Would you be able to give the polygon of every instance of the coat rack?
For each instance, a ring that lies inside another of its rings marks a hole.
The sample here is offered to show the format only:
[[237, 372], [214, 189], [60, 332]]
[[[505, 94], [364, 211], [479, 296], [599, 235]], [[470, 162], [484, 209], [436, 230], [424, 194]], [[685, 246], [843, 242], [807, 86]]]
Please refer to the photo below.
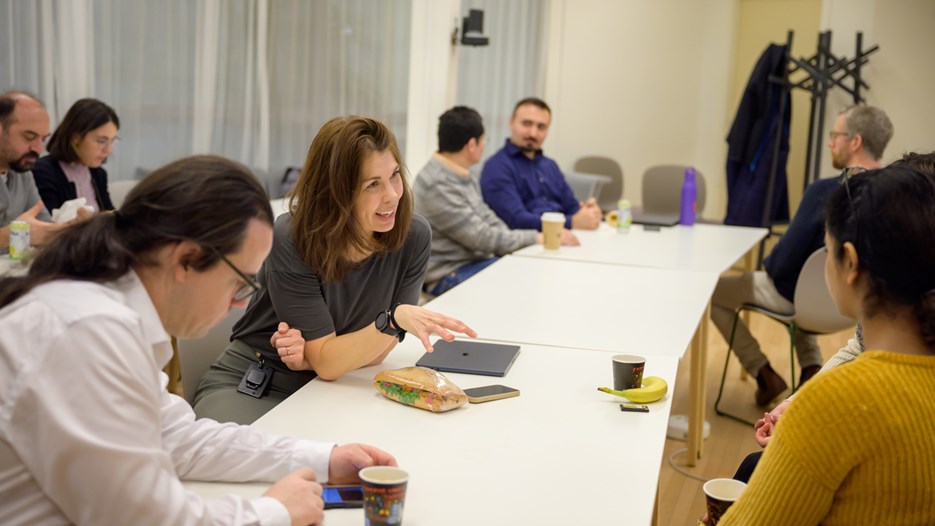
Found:
[[[770, 75], [769, 81], [781, 87], [779, 116], [785, 111], [786, 95], [794, 89], [803, 89], [811, 93], [809, 128], [803, 184], [803, 191], [812, 182], [817, 179], [821, 165], [827, 95], [832, 88], [839, 87], [851, 95], [855, 105], [864, 101], [860, 90], [868, 90], [869, 86], [861, 76], [862, 67], [868, 63], [868, 57], [879, 49], [878, 44], [864, 50], [862, 32], [856, 32], [855, 58], [839, 57], [831, 52], [832, 31], [826, 31], [819, 33], [816, 53], [808, 58], [793, 58], [791, 54], [794, 32], [789, 29], [786, 44], [787, 70], [783, 76]], [[777, 169], [782, 134], [777, 132], [761, 226], [770, 227], [772, 196]], [[762, 263], [765, 242], [760, 244], [758, 263]]]

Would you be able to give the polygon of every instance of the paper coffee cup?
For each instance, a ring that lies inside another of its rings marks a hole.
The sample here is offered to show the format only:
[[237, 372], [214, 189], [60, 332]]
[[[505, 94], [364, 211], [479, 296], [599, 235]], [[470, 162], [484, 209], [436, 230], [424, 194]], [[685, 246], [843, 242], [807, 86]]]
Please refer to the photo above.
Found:
[[390, 525], [397, 526], [402, 525], [403, 511], [409, 474], [405, 471], [396, 467], [386, 466], [372, 466], [360, 470], [359, 474], [362, 484], [364, 503], [365, 526]]
[[717, 478], [707, 481], [703, 486], [703, 490], [705, 494], [708, 518], [708, 524], [712, 526], [717, 524], [720, 519], [727, 510], [740, 496], [746, 488], [746, 484], [740, 481], [728, 478]]
[[558, 212], [547, 212], [542, 214], [541, 219], [542, 223], [543, 243], [545, 249], [552, 250], [558, 250], [561, 244], [561, 235], [565, 222], [565, 215]]
[[645, 366], [645, 357], [634, 355], [619, 354], [612, 357], [613, 367], [614, 390], [623, 390], [641, 387], [644, 368]]

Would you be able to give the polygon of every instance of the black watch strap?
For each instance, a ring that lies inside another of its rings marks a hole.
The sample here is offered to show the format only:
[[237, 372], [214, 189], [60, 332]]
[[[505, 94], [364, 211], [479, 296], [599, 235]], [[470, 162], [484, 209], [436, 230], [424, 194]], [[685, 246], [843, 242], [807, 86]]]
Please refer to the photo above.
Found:
[[401, 327], [396, 320], [395, 315], [397, 307], [401, 305], [400, 303], [396, 303], [389, 311], [389, 316], [391, 325], [396, 329], [398, 341], [402, 342], [405, 336], [407, 331], [401, 328]]
[[393, 316], [395, 310], [395, 306], [390, 309], [381, 312], [376, 316], [375, 325], [380, 332], [394, 337], [398, 339], [401, 343], [405, 337], [406, 331], [398, 327]]

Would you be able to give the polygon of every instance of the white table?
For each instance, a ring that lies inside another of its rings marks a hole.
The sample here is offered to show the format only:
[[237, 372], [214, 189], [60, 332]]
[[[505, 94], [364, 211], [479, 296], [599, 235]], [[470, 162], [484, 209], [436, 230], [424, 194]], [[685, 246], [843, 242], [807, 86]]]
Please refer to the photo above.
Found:
[[[502, 383], [521, 390], [520, 397], [462, 407], [449, 413], [435, 414], [388, 401], [376, 392], [371, 381], [377, 371], [412, 365], [423, 352], [418, 342], [408, 338], [379, 366], [354, 371], [333, 382], [312, 381], [253, 425], [267, 431], [312, 439], [371, 443], [392, 452], [411, 475], [403, 521], [408, 526], [462, 525], [573, 524], [589, 525], [651, 524], [672, 393], [650, 406], [650, 413], [622, 413], [618, 407], [622, 399], [596, 391], [596, 387], [612, 384], [611, 357], [604, 352], [525, 345], [506, 378], [497, 378], [446, 373], [448, 377], [463, 388]], [[263, 492], [263, 485], [187, 483], [188, 487], [207, 497], [233, 492], [252, 497]], [[661, 376], [674, 386], [677, 358], [648, 356], [646, 375]], [[361, 510], [329, 510], [325, 518], [330, 526], [361, 525]]]
[[[603, 223], [597, 231], [574, 231], [581, 242], [581, 247], [561, 247], [558, 251], [546, 250], [540, 245], [529, 246], [513, 254], [524, 257], [671, 269], [706, 271], [720, 273], [727, 270], [769, 233], [767, 229], [705, 224], [685, 226], [662, 227], [659, 231], [647, 230], [641, 225], [633, 225], [628, 233], [622, 234]], [[688, 463], [693, 466], [702, 454], [706, 400], [707, 334], [707, 310], [692, 342], [690, 377], [691, 392], [689, 413], [688, 450]]]
[[425, 307], [460, 319], [476, 330], [480, 339], [626, 353], [663, 355], [679, 358], [684, 354], [701, 319], [718, 278], [717, 273], [669, 270], [522, 257], [506, 256], [467, 281], [428, 303]]
[[644, 230], [643, 225], [633, 225], [627, 234], [619, 233], [605, 223], [601, 223], [600, 229], [593, 231], [574, 230], [581, 243], [578, 247], [562, 247], [557, 250], [547, 250], [541, 245], [531, 245], [515, 252], [514, 256], [531, 257], [668, 269], [705, 271], [719, 273], [728, 269], [768, 233], [767, 229], [704, 224], [685, 226], [662, 227], [659, 231]]

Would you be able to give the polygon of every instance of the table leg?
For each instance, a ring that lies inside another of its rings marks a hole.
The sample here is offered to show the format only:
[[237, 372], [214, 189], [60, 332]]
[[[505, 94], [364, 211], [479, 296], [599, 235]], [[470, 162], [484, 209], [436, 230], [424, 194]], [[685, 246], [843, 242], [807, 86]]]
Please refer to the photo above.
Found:
[[688, 453], [687, 462], [689, 466], [695, 466], [697, 461], [703, 455], [703, 435], [705, 416], [705, 410], [707, 351], [707, 327], [710, 314], [710, 303], [709, 303], [699, 324], [691, 344], [690, 373], [690, 406], [688, 414], [689, 423], [688, 428]]

